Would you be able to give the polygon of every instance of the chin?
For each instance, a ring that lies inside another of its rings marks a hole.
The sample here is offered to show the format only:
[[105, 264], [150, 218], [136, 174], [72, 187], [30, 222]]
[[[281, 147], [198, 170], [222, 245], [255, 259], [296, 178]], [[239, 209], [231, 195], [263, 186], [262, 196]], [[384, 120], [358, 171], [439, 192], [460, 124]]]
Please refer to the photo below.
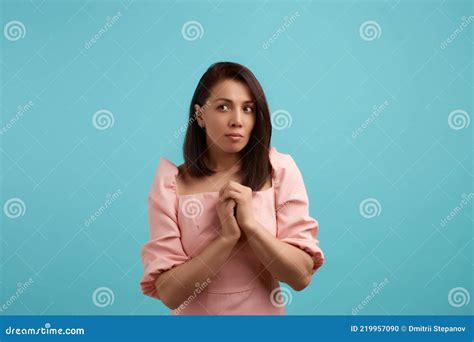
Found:
[[246, 142], [241, 142], [243, 143], [233, 144], [224, 144], [220, 146], [221, 150], [225, 152], [226, 153], [236, 153], [240, 152], [245, 148], [246, 144]]
[[237, 153], [241, 151], [242, 151], [245, 146], [245, 145], [236, 145], [232, 146], [229, 146], [221, 147], [224, 152], [229, 153]]

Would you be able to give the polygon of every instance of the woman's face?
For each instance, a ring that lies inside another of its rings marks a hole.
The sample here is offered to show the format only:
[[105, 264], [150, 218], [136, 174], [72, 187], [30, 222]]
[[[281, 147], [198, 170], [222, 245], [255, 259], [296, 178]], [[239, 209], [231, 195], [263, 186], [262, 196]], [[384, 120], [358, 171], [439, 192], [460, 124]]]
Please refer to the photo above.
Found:
[[211, 89], [211, 93], [204, 106], [195, 105], [195, 111], [197, 115], [198, 124], [205, 129], [206, 133], [207, 146], [215, 145], [223, 151], [229, 153], [235, 153], [240, 151], [245, 147], [248, 142], [256, 120], [255, 105], [252, 99], [251, 92], [246, 84], [235, 80], [227, 79], [219, 82]]

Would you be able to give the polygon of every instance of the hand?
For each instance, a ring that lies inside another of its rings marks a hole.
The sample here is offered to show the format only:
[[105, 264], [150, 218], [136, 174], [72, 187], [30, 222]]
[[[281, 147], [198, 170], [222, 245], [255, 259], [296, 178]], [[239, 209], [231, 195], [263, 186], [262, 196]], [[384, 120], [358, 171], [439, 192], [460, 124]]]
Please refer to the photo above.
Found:
[[253, 213], [252, 200], [252, 189], [248, 187], [244, 186], [237, 182], [233, 181], [229, 181], [228, 183], [223, 186], [220, 190], [219, 195], [219, 202], [225, 201], [231, 199], [235, 201], [237, 210], [236, 211], [236, 219], [239, 226], [244, 230], [249, 229], [253, 226], [255, 221]]
[[236, 206], [236, 201], [229, 199], [225, 201], [219, 201], [217, 205], [218, 216], [221, 223], [222, 229], [221, 234], [223, 238], [233, 241], [238, 241], [241, 235], [241, 231], [239, 226], [234, 215], [234, 210]]

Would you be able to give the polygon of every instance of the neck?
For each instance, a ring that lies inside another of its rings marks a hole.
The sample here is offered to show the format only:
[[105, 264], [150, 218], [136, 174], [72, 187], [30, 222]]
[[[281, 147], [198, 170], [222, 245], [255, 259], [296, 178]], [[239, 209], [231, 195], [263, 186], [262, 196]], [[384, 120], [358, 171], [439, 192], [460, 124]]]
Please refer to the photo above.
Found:
[[205, 159], [207, 164], [210, 169], [216, 172], [227, 172], [232, 171], [237, 172], [240, 168], [240, 153], [228, 153], [223, 151], [214, 145], [213, 148], [208, 149]]

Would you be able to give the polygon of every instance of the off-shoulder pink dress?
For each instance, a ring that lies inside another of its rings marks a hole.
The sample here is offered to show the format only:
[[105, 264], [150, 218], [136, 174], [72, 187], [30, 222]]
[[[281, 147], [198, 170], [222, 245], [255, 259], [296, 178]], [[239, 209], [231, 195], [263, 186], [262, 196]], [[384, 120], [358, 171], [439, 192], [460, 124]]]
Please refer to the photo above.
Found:
[[[219, 192], [207, 192], [189, 195], [179, 195], [176, 187], [177, 166], [166, 159], [160, 159], [148, 198], [150, 238], [140, 251], [144, 270], [140, 285], [143, 294], [160, 299], [154, 284], [159, 274], [176, 266], [184, 263], [196, 256], [219, 234], [220, 224], [216, 207]], [[250, 246], [241, 239], [234, 248], [229, 258], [215, 277], [202, 284], [197, 284], [194, 293], [177, 309], [171, 313], [177, 315], [285, 315], [284, 301], [285, 294], [281, 293], [279, 283], [262, 265]], [[270, 159], [273, 169], [271, 189], [253, 192], [253, 206], [256, 219], [273, 235], [278, 239], [302, 249], [313, 258], [313, 273], [323, 264], [324, 256], [317, 239], [318, 223], [315, 219], [309, 216], [307, 194], [300, 171], [291, 156], [279, 152], [273, 147], [270, 151]]]

